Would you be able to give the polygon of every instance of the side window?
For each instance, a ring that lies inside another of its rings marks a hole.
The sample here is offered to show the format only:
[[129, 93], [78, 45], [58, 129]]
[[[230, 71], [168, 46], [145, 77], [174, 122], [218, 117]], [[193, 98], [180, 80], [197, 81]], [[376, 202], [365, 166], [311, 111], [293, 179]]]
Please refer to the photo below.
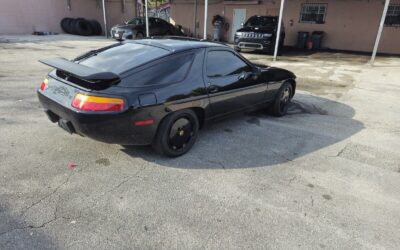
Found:
[[153, 18], [149, 18], [149, 26], [154, 27], [155, 25], [155, 20]]
[[154, 26], [157, 27], [161, 27], [162, 25], [162, 24], [160, 20], [161, 19], [156, 18], [155, 20], [154, 18]]
[[232, 75], [241, 73], [246, 70], [246, 72], [251, 71], [250, 66], [245, 63], [242, 59], [238, 57], [233, 53], [229, 51], [210, 51], [207, 55], [206, 69], [206, 73], [208, 77], [220, 77]]
[[194, 57], [194, 54], [190, 53], [189, 54], [185, 54], [170, 56], [164, 59], [160, 62], [133, 74], [131, 77], [130, 86], [138, 87], [143, 86], [164, 84], [175, 83], [183, 81], [186, 76]]
[[165, 20], [159, 19], [160, 25], [164, 27], [168, 27], [169, 25], [168, 26], [169, 22], [168, 24]]

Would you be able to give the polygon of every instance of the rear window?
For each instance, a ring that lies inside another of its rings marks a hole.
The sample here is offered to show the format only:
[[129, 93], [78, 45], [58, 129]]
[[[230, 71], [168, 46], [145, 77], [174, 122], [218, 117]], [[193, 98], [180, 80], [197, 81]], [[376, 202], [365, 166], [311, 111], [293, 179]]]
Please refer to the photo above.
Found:
[[155, 59], [169, 54], [169, 51], [164, 49], [152, 46], [132, 43], [126, 43], [118, 46], [112, 47], [89, 57], [80, 61], [80, 64], [90, 67], [100, 69], [118, 74], [126, 71], [143, 64], [151, 61]]
[[189, 70], [192, 63], [194, 57], [194, 53], [184, 53], [186, 54], [174, 55], [170, 56], [148, 67], [133, 74], [128, 78], [127, 85], [130, 87], [139, 87], [143, 86], [156, 85], [176, 83], [180, 82], [184, 80]]

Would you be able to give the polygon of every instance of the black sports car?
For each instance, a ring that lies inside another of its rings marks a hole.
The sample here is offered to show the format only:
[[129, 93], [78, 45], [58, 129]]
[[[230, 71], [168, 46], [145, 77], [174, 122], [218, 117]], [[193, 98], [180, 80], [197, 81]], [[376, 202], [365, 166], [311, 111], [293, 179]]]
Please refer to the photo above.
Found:
[[201, 41], [170, 39], [146, 39], [122, 42], [97, 50], [91, 51], [71, 61], [61, 58], [41, 60], [41, 62], [54, 68], [48, 75], [38, 90], [38, 97], [50, 120], [70, 133], [75, 133], [108, 143], [127, 145], [152, 145], [159, 152], [169, 156], [179, 156], [187, 152], [195, 143], [199, 130], [208, 122], [235, 112], [268, 107], [275, 116], [285, 115], [289, 103], [295, 92], [296, 87], [295, 76], [292, 72], [283, 69], [253, 64], [229, 47], [223, 44]]
[[[140, 39], [146, 36], [146, 19], [143, 17], [139, 17], [128, 21], [123, 24], [114, 26], [111, 29], [111, 34], [113, 38], [132, 39]], [[184, 36], [183, 29], [179, 26], [175, 26], [168, 22], [160, 18], [149, 17], [149, 30], [150, 36]]]

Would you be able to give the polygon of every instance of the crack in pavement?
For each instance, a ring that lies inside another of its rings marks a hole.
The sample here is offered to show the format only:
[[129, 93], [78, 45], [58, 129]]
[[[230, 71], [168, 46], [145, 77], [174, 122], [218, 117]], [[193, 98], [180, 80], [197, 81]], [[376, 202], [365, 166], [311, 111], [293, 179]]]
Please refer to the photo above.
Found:
[[47, 221], [38, 226], [33, 225], [29, 225], [22, 227], [18, 228], [14, 228], [3, 232], [0, 232], [0, 236], [4, 235], [11, 232], [18, 230], [31, 229], [36, 229], [43, 228], [49, 224], [59, 219], [59, 217], [56, 217], [56, 216], [50, 220]]
[[347, 143], [337, 154], [335, 157], [340, 157], [341, 155], [344, 151], [349, 145], [351, 143]]
[[290, 185], [296, 178], [296, 176], [293, 176], [290, 180], [289, 178], [289, 182], [288, 185]]
[[137, 171], [132, 175], [127, 177], [120, 182], [116, 185], [110, 189], [104, 192], [99, 196], [98, 197], [93, 199], [93, 202], [94, 204], [88, 207], [81, 210], [80, 213], [80, 214], [84, 211], [89, 210], [95, 207], [101, 199], [109, 193], [113, 192], [119, 188], [124, 184], [136, 177], [137, 177], [138, 174], [144, 170], [145, 170], [146, 167], [143, 167]]
[[[54, 213], [53, 218], [43, 223], [38, 226], [32, 225], [27, 225], [23, 227], [15, 228], [10, 229], [3, 232], [0, 232], [0, 236], [4, 235], [11, 232], [18, 230], [31, 229], [37, 229], [42, 228], [51, 223], [59, 219], [59, 218], [63, 218], [66, 219], [63, 217], [59, 217], [57, 216], [58, 208], [57, 204]], [[26, 208], [21, 214], [21, 216], [24, 216], [28, 210], [35, 206], [39, 204], [43, 201], [55, 194], [61, 187], [68, 183], [73, 173], [71, 172], [64, 182], [63, 182], [59, 185], [50, 193], [46, 195]]]
[[116, 190], [122, 186], [124, 184], [130, 180], [136, 177], [138, 177], [136, 176], [146, 168], [144, 167], [142, 167], [142, 168], [135, 172], [133, 175], [129, 176], [123, 180], [118, 184], [109, 190], [105, 192], [105, 194], [108, 193], [112, 192]]
[[23, 210], [25, 211], [21, 212], [21, 216], [23, 216], [33, 207], [41, 203], [41, 202], [54, 195], [61, 187], [69, 182], [71, 175], [72, 177], [72, 172], [71, 172], [65, 181], [59, 185], [50, 193], [46, 195], [37, 201], [33, 203], [25, 209]]
[[[54, 211], [53, 218], [39, 225], [27, 225], [22, 227], [14, 228], [7, 230], [3, 232], [0, 232], [0, 237], [11, 232], [19, 230], [32, 229], [36, 229], [43, 228], [49, 224], [59, 219], [64, 219], [69, 220], [74, 219], [74, 220], [78, 219], [82, 217], [82, 212], [86, 210], [90, 209], [97, 205], [98, 201], [104, 196], [109, 193], [114, 191], [121, 187], [125, 183], [134, 178], [141, 172], [146, 168], [144, 167], [137, 171], [132, 175], [126, 178], [120, 182], [112, 188], [102, 194], [96, 201], [94, 205], [79, 211], [79, 215], [76, 217], [69, 217], [61, 215], [62, 216], [58, 215], [59, 206], [57, 204]], [[22, 217], [30, 209], [55, 194], [60, 188], [68, 183], [73, 173], [70, 173], [66, 180], [58, 186], [50, 193], [46, 195], [26, 208], [21, 214]]]

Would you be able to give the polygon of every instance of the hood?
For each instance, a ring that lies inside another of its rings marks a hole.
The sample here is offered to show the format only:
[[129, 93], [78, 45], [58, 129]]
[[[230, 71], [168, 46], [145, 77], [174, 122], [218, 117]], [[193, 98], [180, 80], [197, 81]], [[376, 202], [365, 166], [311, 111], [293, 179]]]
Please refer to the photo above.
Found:
[[236, 31], [239, 32], [247, 32], [264, 33], [273, 33], [274, 31], [274, 27], [266, 26], [246, 26]]
[[116, 25], [112, 27], [112, 29], [125, 30], [132, 30], [141, 26], [141, 25], [124, 24], [118, 24], [120, 25]]

